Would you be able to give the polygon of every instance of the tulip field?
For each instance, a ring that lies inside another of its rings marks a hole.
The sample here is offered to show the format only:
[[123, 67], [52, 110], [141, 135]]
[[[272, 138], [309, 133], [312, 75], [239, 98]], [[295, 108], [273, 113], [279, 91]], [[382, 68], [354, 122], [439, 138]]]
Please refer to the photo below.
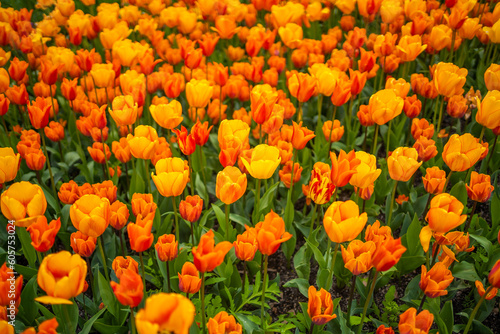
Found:
[[0, 334], [108, 333], [157, 334], [318, 333], [500, 334], [500, 70], [500, 2], [487, 0], [2, 0], [0, 13]]

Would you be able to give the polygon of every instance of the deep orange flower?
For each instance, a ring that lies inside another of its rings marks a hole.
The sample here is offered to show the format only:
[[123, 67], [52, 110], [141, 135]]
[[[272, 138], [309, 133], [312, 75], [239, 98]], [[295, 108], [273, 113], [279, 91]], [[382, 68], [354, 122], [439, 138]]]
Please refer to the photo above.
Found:
[[46, 161], [46, 158], [43, 151], [41, 149], [29, 148], [28, 148], [24, 154], [24, 158], [29, 169], [37, 171], [42, 170]]
[[418, 153], [418, 160], [421, 161], [425, 162], [431, 159], [436, 156], [438, 152], [435, 143], [435, 141], [431, 139], [427, 139], [426, 137], [422, 136], [420, 136], [417, 140], [413, 146], [417, 151]]
[[332, 300], [331, 294], [327, 291], [322, 288], [318, 292], [314, 286], [310, 286], [308, 290], [308, 314], [314, 325], [321, 326], [332, 320], [336, 318], [336, 314], [333, 314], [334, 310], [334, 306]]
[[422, 162], [418, 162], [418, 154], [417, 150], [413, 148], [403, 147], [398, 147], [387, 159], [387, 163], [390, 176], [393, 180], [406, 182], [411, 178], [417, 169], [421, 166]]
[[8, 112], [10, 103], [9, 99], [7, 98], [2, 94], [0, 94], [0, 116], [4, 116]]
[[23, 275], [20, 275], [15, 278], [15, 280], [12, 280], [13, 274], [13, 270], [7, 267], [7, 262], [4, 262], [0, 269], [0, 309], [5, 306], [13, 305], [17, 308], [21, 301], [21, 292], [23, 285]]
[[237, 167], [227, 166], [221, 171], [217, 174], [216, 187], [216, 196], [224, 203], [228, 205], [233, 203], [243, 196], [246, 190], [247, 186], [247, 179], [246, 174], [242, 173]]
[[20, 86], [15, 85], [11, 87], [8, 88], [5, 93], [10, 102], [17, 105], [27, 105], [29, 101], [29, 97], [28, 93], [24, 84], [18, 85]]
[[36, 100], [28, 105], [28, 109], [30, 121], [32, 125], [35, 129], [40, 129], [46, 127], [49, 122], [50, 111], [53, 106], [45, 99], [37, 96]]
[[64, 67], [64, 63], [56, 64], [52, 64], [50, 61], [46, 60], [42, 60], [41, 63], [41, 74], [42, 80], [45, 84], [50, 85], [51, 85], [55, 84], [58, 78], [58, 71], [59, 71]]
[[176, 157], [171, 158], [165, 158], [158, 161], [155, 166], [156, 174], [151, 173], [151, 176], [160, 194], [165, 197], [178, 196], [183, 192], [189, 180], [189, 167], [186, 161]]
[[61, 226], [60, 218], [53, 220], [49, 224], [45, 216], [39, 216], [36, 222], [29, 226], [27, 230], [30, 234], [32, 242], [31, 243], [36, 250], [43, 253], [49, 250], [53, 245], [57, 234]]
[[44, 130], [45, 135], [51, 140], [55, 142], [61, 141], [65, 136], [64, 128], [62, 124], [59, 122], [51, 121], [48, 126], [45, 127]]
[[356, 168], [361, 162], [356, 156], [354, 149], [348, 153], [342, 150], [340, 150], [338, 157], [334, 152], [330, 152], [330, 156], [332, 165], [331, 170], [331, 179], [333, 184], [337, 187], [341, 187], [345, 186], [349, 182], [351, 178], [356, 172]]
[[137, 118], [138, 114], [138, 106], [134, 99], [132, 95], [121, 95], [113, 98], [112, 107], [108, 110], [111, 116], [115, 122], [117, 126], [128, 126], [134, 124]]
[[416, 140], [421, 136], [423, 136], [429, 139], [433, 137], [434, 133], [434, 125], [429, 123], [426, 118], [417, 119], [419, 118], [414, 118], [413, 120], [412, 118], [411, 133], [412, 137]]
[[274, 106], [278, 99], [278, 95], [277, 92], [272, 90], [271, 86], [267, 85], [256, 85], [252, 90], [250, 94], [251, 107], [252, 117], [254, 121], [258, 124], [263, 124], [271, 115]]
[[87, 147], [87, 149], [93, 160], [98, 163], [103, 164], [106, 162], [104, 154], [106, 154], [106, 158], [109, 162], [110, 156], [111, 158], [111, 153], [107, 144], [104, 144], [104, 151], [103, 148], [103, 143], [101, 142], [94, 142], [91, 147]]
[[333, 242], [340, 243], [353, 240], [359, 235], [365, 226], [367, 221], [367, 213], [361, 213], [360, 215], [358, 205], [353, 201], [350, 200], [345, 202], [339, 201], [333, 202], [326, 211], [324, 216], [323, 223], [326, 231], [329, 237]]
[[201, 214], [203, 207], [203, 199], [196, 195], [194, 196], [187, 196], [186, 199], [181, 201], [179, 208], [179, 212], [182, 218], [192, 223], [197, 221]]
[[[479, 295], [482, 297], [486, 292], [484, 286], [482, 282], [478, 280], [476, 280], [475, 283], [475, 285]], [[486, 295], [485, 299], [487, 300], [490, 300], [494, 298], [498, 293], [498, 288], [494, 288], [490, 290], [490, 292]]]
[[159, 259], [164, 262], [173, 260], [177, 257], [178, 253], [178, 241], [175, 240], [175, 235], [171, 234], [164, 234], [158, 238], [156, 245], [155, 243], [155, 248]]
[[491, 184], [490, 175], [483, 174], [479, 174], [473, 170], [470, 180], [469, 184], [466, 184], [467, 193], [470, 199], [477, 202], [484, 202], [488, 201], [494, 188]]
[[438, 233], [445, 233], [464, 223], [467, 218], [467, 215], [461, 215], [463, 211], [464, 206], [458, 199], [451, 195], [446, 193], [442, 193], [435, 196], [431, 201], [429, 210], [427, 214], [426, 219], [428, 222], [431, 230]]
[[404, 100], [396, 94], [393, 89], [384, 89], [377, 92], [370, 97], [369, 104], [369, 108], [372, 120], [379, 125], [385, 124], [399, 115], [403, 109], [404, 104]]
[[302, 127], [302, 123], [301, 121], [298, 125], [296, 122], [293, 122], [293, 132], [291, 140], [294, 149], [300, 150], [304, 148], [311, 139], [315, 137], [314, 131], [310, 130], [305, 127]]
[[185, 293], [194, 294], [198, 292], [201, 286], [201, 280], [199, 277], [199, 273], [196, 267], [193, 263], [189, 262], [185, 262], [182, 267], [181, 272], [182, 273], [178, 273], [179, 283], [179, 290]]
[[196, 144], [195, 139], [193, 134], [188, 134], [188, 133], [187, 129], [183, 126], [181, 126], [181, 130], [175, 129], [173, 129], [173, 131], [177, 136], [177, 142], [179, 146], [179, 148], [184, 155], [190, 155], [194, 153], [196, 148]]
[[148, 193], [149, 194], [144, 194], [134, 193], [131, 202], [133, 214], [138, 218], [140, 214], [143, 217], [150, 215], [154, 216], [155, 212], [156, 212], [157, 206], [153, 199], [153, 195]]
[[324, 204], [329, 202], [334, 190], [335, 190], [335, 185], [331, 182], [330, 173], [330, 169], [328, 165], [324, 164], [327, 168], [323, 169], [319, 166], [320, 162], [317, 162], [313, 167], [311, 174], [311, 178], [309, 184], [309, 197], [317, 204]]
[[230, 242], [226, 241], [222, 241], [215, 246], [214, 236], [214, 232], [211, 230], [200, 238], [200, 241], [197, 247], [193, 247], [192, 250], [195, 265], [198, 270], [203, 273], [212, 271], [223, 262], [225, 256], [233, 246]]
[[379, 240], [376, 244], [376, 249], [374, 253], [372, 253], [372, 263], [378, 272], [382, 272], [388, 270], [398, 263], [402, 255], [407, 249], [401, 245], [401, 238], [395, 239], [391, 236], [384, 240]]
[[496, 288], [500, 288], [500, 260], [497, 260], [497, 261], [494, 265], [490, 271], [488, 278], [489, 283]]
[[16, 225], [16, 226], [27, 227], [36, 221], [38, 217], [44, 215], [47, 207], [47, 202], [42, 188], [38, 185], [30, 183], [26, 181], [22, 181], [13, 184], [2, 193], [0, 198], [2, 214], [9, 220], [14, 220]]
[[457, 171], [459, 172], [467, 170], [475, 164], [479, 160], [485, 149], [480, 143], [478, 143], [475, 137], [469, 133], [466, 133], [462, 135], [454, 134], [450, 137], [443, 150], [442, 155], [444, 161], [452, 171]]
[[94, 189], [94, 194], [97, 195], [102, 198], [106, 198], [108, 199], [110, 203], [112, 203], [116, 201], [117, 193], [117, 186], [115, 186], [111, 180], [106, 180], [101, 183], [97, 183], [92, 185], [93, 191]]
[[413, 94], [415, 95], [405, 97], [404, 99], [404, 103], [403, 110], [407, 117], [411, 118], [415, 118], [416, 117], [420, 114], [422, 107], [422, 102], [418, 99], [416, 94]]
[[149, 160], [154, 156], [158, 143], [158, 136], [156, 131], [153, 127], [145, 125], [138, 125], [134, 130], [134, 135], [127, 135], [127, 139], [130, 149], [132, 155], [136, 158]]
[[450, 98], [449, 97], [448, 103], [446, 108], [446, 112], [452, 117], [457, 118], [461, 118], [465, 115], [469, 108], [467, 99], [461, 95], [455, 95]]
[[422, 271], [419, 285], [422, 290], [426, 296], [430, 298], [434, 298], [445, 295], [449, 292], [446, 289], [451, 283], [453, 280], [453, 276], [451, 272], [446, 265], [441, 262], [437, 262], [428, 272], [426, 267], [422, 264], [421, 271]]
[[427, 310], [424, 310], [417, 315], [417, 310], [412, 307], [400, 315], [400, 319], [398, 327], [401, 334], [412, 334], [416, 333], [425, 334], [429, 333], [429, 331], [433, 323], [434, 315]]
[[67, 183], [63, 183], [60, 188], [58, 193], [58, 197], [61, 202], [65, 204], [73, 204], [79, 197], [78, 189], [78, 185], [72, 180], [71, 180]]
[[492, 63], [486, 70], [484, 74], [484, 78], [485, 84], [488, 90], [489, 91], [500, 90], [500, 65], [498, 64]]
[[326, 140], [329, 142], [335, 142], [339, 141], [342, 137], [344, 133], [344, 126], [341, 126], [341, 124], [339, 120], [334, 120], [333, 125], [331, 120], [329, 120], [324, 123], [322, 127], [322, 130]]
[[293, 164], [293, 182], [295, 184], [299, 182], [301, 177], [301, 174], [303, 169], [298, 163], [294, 163], [290, 160], [286, 162], [286, 163], [279, 172], [279, 175], [280, 179], [287, 188], [290, 188], [292, 175], [291, 174], [292, 168], [292, 164]]
[[8, 71], [11, 79], [16, 81], [17, 82], [22, 81], [27, 74], [26, 70], [30, 64], [24, 61], [20, 61], [17, 57], [14, 57], [10, 64]]
[[198, 43], [200, 47], [203, 51], [203, 55], [207, 57], [211, 56], [215, 49], [220, 37], [212, 33], [206, 33], [205, 35], [204, 33], [199, 41], [198, 39]]
[[237, 258], [243, 261], [252, 261], [258, 248], [257, 240], [255, 234], [253, 234], [248, 231], [245, 231], [241, 234], [237, 235], [237, 239], [232, 243], [235, 249], [235, 253]]
[[74, 252], [79, 255], [83, 257], [90, 257], [94, 251], [96, 246], [97, 239], [93, 237], [88, 236], [79, 231], [78, 231], [71, 234], [70, 241], [71, 246]]
[[481, 102], [477, 104], [478, 111], [476, 114], [476, 121], [480, 124], [490, 129], [494, 129], [500, 127], [500, 91], [496, 90], [488, 91], [488, 92]]
[[110, 210], [111, 210], [109, 222], [112, 227], [117, 230], [120, 230], [127, 224], [128, 220], [130, 214], [126, 204], [119, 201], [114, 201], [112, 205], [111, 203]]
[[34, 300], [47, 304], [73, 304], [69, 299], [77, 296], [83, 292], [85, 279], [87, 272], [87, 263], [77, 254], [72, 255], [69, 251], [60, 251], [60, 252], [47, 255], [43, 260], [39, 268], [37, 278], [38, 286], [47, 293], [47, 296], [39, 297]]
[[123, 163], [127, 163], [131, 158], [130, 147], [129, 147], [127, 139], [125, 137], [121, 137], [119, 141], [113, 141], [112, 144], [112, 151], [115, 156], [119, 161]]
[[372, 268], [372, 255], [376, 248], [375, 242], [371, 241], [363, 242], [360, 240], [352, 240], [346, 249], [342, 244], [341, 247], [342, 256], [344, 263], [345, 267], [354, 275], [359, 275], [368, 271]]
[[237, 323], [233, 315], [229, 315], [226, 311], [220, 311], [214, 318], [210, 318], [207, 323], [208, 334], [230, 333], [233, 334], [242, 334], [242, 325]]
[[118, 301], [123, 305], [132, 307], [137, 307], [143, 299], [144, 291], [143, 283], [141, 277], [138, 273], [133, 270], [127, 269], [123, 273], [119, 278], [120, 282], [119, 284], [113, 281], [109, 282]]
[[232, 16], [226, 15], [218, 15], [215, 21], [215, 28], [212, 28], [212, 30], [218, 33], [220, 38], [223, 39], [231, 39], [241, 28], [237, 26], [235, 20]]
[[258, 222], [254, 229], [246, 226], [247, 231], [254, 235], [257, 241], [259, 251], [264, 255], [272, 255], [277, 251], [281, 243], [285, 242], [292, 238], [291, 234], [285, 231], [285, 224], [283, 218], [282, 218], [272, 210], [265, 217], [264, 221]]
[[191, 129], [191, 133], [194, 137], [196, 145], [203, 146], [205, 145], [209, 138], [209, 136], [210, 132], [213, 127], [213, 125], [209, 127], [209, 123], [207, 122], [202, 123], [198, 120], [193, 126]]
[[374, 334], [395, 334], [394, 329], [393, 331], [392, 327], [387, 327], [384, 325], [380, 325], [377, 329], [376, 333]]
[[468, 71], [464, 68], [460, 68], [452, 63], [445, 63], [441, 62], [436, 65], [433, 75], [433, 81], [437, 90], [439, 94], [447, 97], [451, 97], [455, 95], [462, 95], [464, 91], [463, 90], [463, 86], [465, 83]]
[[316, 92], [316, 83], [317, 79], [309, 74], [303, 73], [296, 73], [289, 78], [287, 82], [288, 88], [292, 96], [298, 99], [299, 102], [307, 102]]
[[435, 166], [434, 167], [426, 169], [426, 175], [422, 178], [425, 190], [431, 194], [438, 194], [442, 192], [446, 181], [446, 172], [442, 170]]
[[70, 207], [70, 217], [74, 227], [78, 230], [85, 234], [96, 238], [103, 234], [109, 224], [110, 210], [110, 204], [108, 198], [102, 198], [96, 195], [92, 195], [88, 194], [81, 197]]
[[120, 279], [123, 273], [127, 270], [131, 270], [137, 273], [139, 272], [138, 269], [138, 262], [133, 259], [132, 257], [128, 256], [124, 257], [120, 256], [118, 256], [113, 260], [112, 264], [112, 268], [117, 278]]
[[158, 124], [164, 128], [171, 130], [175, 128], [181, 123], [183, 119], [182, 114], [182, 106], [177, 100], [173, 100], [167, 104], [151, 105], [149, 109], [154, 119]]
[[154, 237], [151, 231], [153, 223], [153, 217], [147, 217], [143, 218], [140, 216], [136, 218], [136, 223], [129, 223], [127, 226], [127, 233], [129, 237], [131, 249], [139, 253], [148, 250], [151, 246], [153, 242]]

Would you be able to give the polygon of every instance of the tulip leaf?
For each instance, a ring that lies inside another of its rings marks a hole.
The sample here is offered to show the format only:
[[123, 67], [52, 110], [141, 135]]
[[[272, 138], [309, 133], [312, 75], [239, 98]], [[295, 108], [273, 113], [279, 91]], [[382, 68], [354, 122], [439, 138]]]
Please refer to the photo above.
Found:
[[35, 269], [17, 264], [15, 266], [15, 271], [21, 275], [23, 275], [24, 279], [27, 280], [31, 279], [32, 277], [37, 275], [38, 271], [39, 270]]
[[107, 307], [102, 308], [102, 309], [86, 322], [80, 334], [89, 334], [95, 321], [106, 311]]
[[453, 333], [454, 320], [453, 305], [451, 299], [444, 304], [439, 317], [444, 323], [447, 329], [448, 333]]
[[31, 243], [31, 238], [29, 234], [24, 227], [17, 227], [16, 229], [16, 233], [21, 243], [22, 248], [24, 256], [25, 256], [28, 261], [30, 267], [35, 268], [36, 256], [36, 252], [34, 248]]
[[306, 237], [306, 242], [310, 248], [313, 252], [314, 256], [320, 267], [321, 268], [325, 268], [327, 267], [327, 263], [323, 255], [319, 249], [307, 238]]
[[119, 307], [118, 302], [109, 283], [99, 271], [98, 277], [98, 281], [99, 291], [101, 295], [104, 305], [108, 307], [109, 312], [118, 319], [119, 315]]
[[288, 288], [298, 288], [302, 295], [306, 297], [308, 297], [308, 291], [310, 284], [309, 285], [309, 280], [304, 278], [297, 278], [289, 281], [284, 284], [283, 287]]
[[464, 181], [459, 181], [459, 182], [455, 184], [452, 188], [450, 192], [451, 195], [455, 197], [465, 206], [467, 206], [467, 201], [468, 197], [467, 192]]
[[259, 217], [263, 214], [267, 214], [271, 209], [273, 201], [273, 196], [277, 187], [279, 184], [279, 182], [277, 182], [267, 189], [265, 193], [262, 197], [260, 202], [259, 203]]
[[491, 241], [490, 241], [484, 237], [474, 234], [470, 234], [469, 236], [480, 244], [486, 251], [488, 255], [490, 255], [492, 250], [493, 245], [492, 245]]
[[37, 288], [37, 277], [34, 276], [29, 280], [27, 284], [23, 287], [21, 295], [21, 305], [24, 311], [19, 314], [23, 314], [27, 321], [27, 323], [31, 324], [39, 314], [38, 309], [38, 303], [34, 303], [34, 299], [36, 296]]
[[477, 274], [475, 269], [474, 264], [470, 263], [471, 262], [461, 261], [463, 262], [456, 263], [454, 267], [453, 268], [453, 275], [455, 278], [464, 279], [462, 280], [472, 281], [481, 280]]
[[103, 321], [98, 320], [94, 323], [93, 327], [99, 332], [103, 334], [113, 333], [118, 334], [124, 334], [129, 332], [128, 327], [122, 326], [116, 326], [110, 325], [107, 323]]
[[132, 198], [133, 193], [144, 193], [145, 189], [145, 183], [139, 172], [133, 172], [132, 175], [129, 192], [129, 197]]

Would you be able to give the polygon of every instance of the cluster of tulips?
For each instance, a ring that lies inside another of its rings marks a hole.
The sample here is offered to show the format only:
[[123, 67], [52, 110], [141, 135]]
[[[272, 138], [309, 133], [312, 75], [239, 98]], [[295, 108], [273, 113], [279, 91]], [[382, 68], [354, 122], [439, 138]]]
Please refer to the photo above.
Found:
[[[497, 144], [500, 131], [500, 64], [500, 3], [486, 0], [250, 0], [127, 0], [111, 3], [92, 0], [41, 0], [19, 2], [23, 8], [0, 8], [0, 227], [0, 333], [47, 333], [305, 333], [494, 333], [488, 325], [500, 286], [500, 153]], [[280, 257], [294, 278], [282, 282], [269, 256]], [[284, 288], [296, 290], [303, 300], [283, 300]], [[283, 302], [296, 304], [291, 310], [280, 306]]]

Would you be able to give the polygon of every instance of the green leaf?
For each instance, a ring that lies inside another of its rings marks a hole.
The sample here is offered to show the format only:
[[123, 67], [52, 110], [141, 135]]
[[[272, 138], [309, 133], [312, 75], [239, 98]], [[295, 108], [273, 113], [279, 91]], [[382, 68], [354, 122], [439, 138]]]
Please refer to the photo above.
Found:
[[273, 196], [279, 184], [279, 182], [277, 182], [271, 186], [265, 193], [262, 197], [259, 203], [259, 218], [261, 214], [267, 214], [272, 206], [273, 202]]
[[110, 324], [100, 320], [95, 321], [95, 322], [93, 327], [98, 331], [103, 334], [115, 333], [116, 334], [123, 334], [128, 333], [128, 327], [122, 326], [116, 326], [110, 325]]
[[451, 299], [444, 304], [444, 305], [441, 311], [440, 316], [441, 319], [445, 324], [447, 328], [449, 334], [453, 332], [454, 320], [453, 305]]
[[27, 284], [23, 287], [21, 295], [21, 306], [24, 308], [22, 313], [25, 317], [28, 322], [28, 324], [32, 324], [33, 322], [39, 314], [38, 309], [39, 304], [34, 302], [37, 292], [37, 277], [34, 276], [29, 280]]
[[283, 287], [289, 288], [287, 287], [298, 288], [299, 290], [303, 296], [308, 297], [308, 290], [310, 286], [308, 279], [302, 278], [297, 278], [289, 281], [284, 284]]
[[481, 280], [477, 274], [473, 263], [462, 261], [462, 262], [456, 263], [454, 267], [453, 268], [453, 276], [456, 278], [465, 279], [463, 280], [472, 281]]
[[17, 227], [16, 230], [16, 234], [17, 234], [22, 246], [23, 253], [26, 258], [27, 259], [30, 266], [31, 267], [35, 268], [36, 256], [36, 251], [32, 245], [31, 244], [31, 238], [29, 234], [24, 227]]
[[459, 182], [455, 184], [452, 188], [450, 192], [450, 194], [457, 198], [464, 206], [467, 206], [467, 201], [468, 197], [467, 192], [464, 181], [459, 181]]
[[486, 251], [488, 255], [490, 255], [493, 245], [492, 247], [492, 242], [485, 238], [481, 236], [473, 234], [470, 234], [470, 237], [478, 242]]
[[116, 298], [109, 283], [99, 271], [98, 277], [98, 281], [99, 291], [101, 295], [104, 305], [108, 307], [109, 312], [117, 318], [119, 317], [119, 307], [120, 307]]
[[95, 321], [106, 311], [107, 307], [104, 307], [96, 314], [86, 322], [80, 334], [89, 334]]
[[312, 251], [316, 260], [318, 263], [320, 268], [326, 268], [327, 266], [327, 265], [326, 261], [321, 252], [308, 238], [305, 238], [306, 242]]
[[129, 197], [132, 198], [133, 193], [144, 193], [146, 185], [141, 175], [137, 170], [136, 172], [132, 173], [132, 175], [129, 192]]

